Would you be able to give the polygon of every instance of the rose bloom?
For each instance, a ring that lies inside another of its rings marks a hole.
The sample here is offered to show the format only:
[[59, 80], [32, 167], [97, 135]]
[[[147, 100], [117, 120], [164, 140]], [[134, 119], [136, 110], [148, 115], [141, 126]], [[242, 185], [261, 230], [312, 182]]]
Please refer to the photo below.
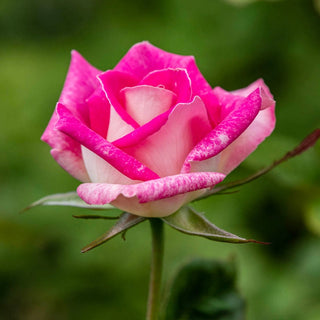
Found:
[[202, 195], [205, 191], [223, 180], [226, 175], [243, 161], [272, 131], [275, 125], [274, 100], [268, 88], [261, 78], [244, 89], [228, 92], [219, 87], [212, 89], [198, 69], [193, 56], [183, 56], [169, 53], [153, 46], [146, 41], [133, 46], [113, 70], [101, 71], [93, 67], [77, 52], [73, 50], [71, 63], [61, 96], [51, 119], [42, 137], [52, 148], [51, 153], [55, 160], [68, 172], [83, 183], [77, 189], [78, 195], [88, 204], [97, 205], [110, 203], [119, 209], [138, 215], [148, 217], [162, 217], [172, 214], [185, 204]]

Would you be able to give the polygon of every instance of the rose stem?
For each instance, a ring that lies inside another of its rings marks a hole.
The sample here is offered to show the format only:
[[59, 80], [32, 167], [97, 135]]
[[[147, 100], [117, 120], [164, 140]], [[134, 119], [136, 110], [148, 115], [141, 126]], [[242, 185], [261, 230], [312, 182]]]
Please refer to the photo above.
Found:
[[163, 228], [163, 221], [158, 218], [150, 218], [149, 221], [150, 221], [152, 236], [152, 248], [151, 267], [149, 285], [149, 290], [147, 310], [146, 320], [156, 320], [159, 318], [161, 286], [161, 281], [163, 260], [164, 244], [163, 237], [164, 239]]

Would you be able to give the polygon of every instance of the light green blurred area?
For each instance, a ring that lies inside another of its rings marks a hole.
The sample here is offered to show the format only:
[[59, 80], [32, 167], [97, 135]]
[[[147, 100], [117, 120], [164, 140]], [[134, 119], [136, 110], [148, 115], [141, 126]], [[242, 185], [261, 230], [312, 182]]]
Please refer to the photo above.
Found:
[[[220, 86], [228, 90], [238, 89], [263, 76], [277, 102], [277, 126], [275, 132], [228, 179], [244, 177], [280, 157], [320, 124], [320, 18], [312, 0], [260, 1], [239, 7], [222, 0], [175, 0], [101, 1], [95, 0], [19, 1], [3, 0], [0, 5], [0, 88], [1, 92], [0, 137], [0, 319], [50, 319], [143, 319], [147, 294], [150, 251], [150, 234], [147, 222], [127, 232], [125, 243], [120, 237], [86, 254], [80, 254], [80, 249], [106, 231], [113, 223], [108, 221], [78, 221], [71, 216], [85, 211], [61, 207], [37, 208], [22, 215], [18, 213], [28, 204], [48, 194], [75, 190], [78, 183], [58, 166], [49, 154], [49, 147], [39, 140], [51, 115], [62, 88], [69, 62], [71, 49], [76, 49], [91, 63], [101, 70], [111, 69], [134, 43], [145, 40], [170, 52], [194, 55], [200, 69], [212, 86]], [[165, 279], [169, 280], [177, 266], [193, 257], [225, 258], [234, 254], [239, 266], [239, 289], [247, 300], [247, 320], [292, 319], [317, 320], [320, 313], [320, 165], [320, 147], [319, 142], [312, 150], [280, 167], [258, 181], [243, 187], [236, 194], [219, 196], [194, 204], [198, 210], [206, 212], [208, 218], [217, 225], [240, 236], [272, 242], [270, 246], [224, 244], [187, 236], [166, 228]]]

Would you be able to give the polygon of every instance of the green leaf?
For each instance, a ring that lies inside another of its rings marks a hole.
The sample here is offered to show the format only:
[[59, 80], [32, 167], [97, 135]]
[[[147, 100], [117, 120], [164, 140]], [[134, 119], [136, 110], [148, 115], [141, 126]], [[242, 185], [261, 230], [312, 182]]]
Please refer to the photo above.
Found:
[[185, 206], [175, 213], [167, 217], [161, 219], [173, 228], [181, 232], [191, 235], [199, 236], [207, 238], [211, 240], [223, 242], [238, 243], [246, 243], [250, 242], [263, 243], [255, 240], [242, 238], [235, 235], [219, 228], [206, 219], [204, 216], [196, 212], [193, 208]]
[[100, 237], [94, 241], [92, 242], [81, 250], [82, 253], [86, 252], [102, 244], [119, 234], [125, 232], [132, 227], [146, 220], [146, 218], [138, 216], [128, 213], [123, 213], [120, 217], [117, 223], [108, 231]]
[[225, 261], [196, 259], [183, 266], [176, 275], [168, 291], [166, 302], [165, 315], [164, 320], [244, 320], [245, 304], [244, 300], [238, 292], [236, 288], [236, 269], [234, 261]]
[[117, 209], [116, 208], [109, 204], [103, 205], [90, 205], [85, 202], [80, 198], [76, 192], [69, 192], [65, 193], [55, 194], [44, 197], [37, 201], [32, 203], [28, 207], [23, 210], [23, 212], [37, 206], [68, 206], [82, 208], [98, 210], [115, 209]]
[[202, 196], [194, 200], [195, 201], [201, 200], [213, 195], [223, 192], [225, 190], [237, 187], [248, 183], [264, 175], [282, 163], [296, 156], [301, 154], [306, 151], [310, 148], [314, 146], [316, 142], [320, 139], [320, 129], [316, 129], [301, 141], [299, 145], [292, 150], [288, 152], [281, 158], [275, 161], [270, 165], [250, 176], [244, 179], [230, 182], [214, 188], [208, 191]]

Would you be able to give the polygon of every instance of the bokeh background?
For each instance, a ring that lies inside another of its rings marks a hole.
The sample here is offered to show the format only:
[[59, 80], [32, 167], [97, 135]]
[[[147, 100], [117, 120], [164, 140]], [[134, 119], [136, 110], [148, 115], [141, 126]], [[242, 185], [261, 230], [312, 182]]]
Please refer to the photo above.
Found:
[[[91, 63], [101, 70], [111, 69], [134, 43], [145, 40], [168, 51], [195, 56], [200, 69], [212, 86], [221, 86], [228, 90], [238, 89], [263, 76], [277, 100], [277, 127], [273, 134], [230, 176], [229, 180], [245, 177], [280, 157], [320, 124], [320, 22], [319, 1], [303, 0], [272, 1], [208, 0], [119, 0], [115, 1], [83, 0], [1, 0], [0, 7], [0, 133], [0, 319], [20, 320], [85, 319], [124, 319], [139, 320], [144, 318], [149, 271], [150, 235], [148, 223], [144, 223], [129, 231], [124, 242], [120, 237], [86, 254], [81, 254], [80, 249], [106, 231], [113, 223], [108, 221], [85, 221], [72, 218], [73, 214], [86, 213], [80, 209], [53, 207], [39, 207], [22, 215], [18, 213], [31, 202], [45, 195], [75, 190], [78, 183], [58, 166], [49, 154], [49, 147], [39, 140], [52, 113], [62, 87], [69, 63], [71, 49], [76, 49]], [[169, 280], [180, 264], [193, 257], [228, 259], [232, 254], [238, 263], [238, 288], [247, 301], [247, 320], [291, 319], [320, 320], [320, 147], [319, 142], [313, 149], [283, 165], [259, 180], [241, 188], [237, 194], [218, 196], [195, 204], [196, 209], [206, 212], [208, 218], [220, 227], [244, 237], [273, 242], [270, 246], [224, 244], [187, 236], [166, 228], [165, 279]]]

